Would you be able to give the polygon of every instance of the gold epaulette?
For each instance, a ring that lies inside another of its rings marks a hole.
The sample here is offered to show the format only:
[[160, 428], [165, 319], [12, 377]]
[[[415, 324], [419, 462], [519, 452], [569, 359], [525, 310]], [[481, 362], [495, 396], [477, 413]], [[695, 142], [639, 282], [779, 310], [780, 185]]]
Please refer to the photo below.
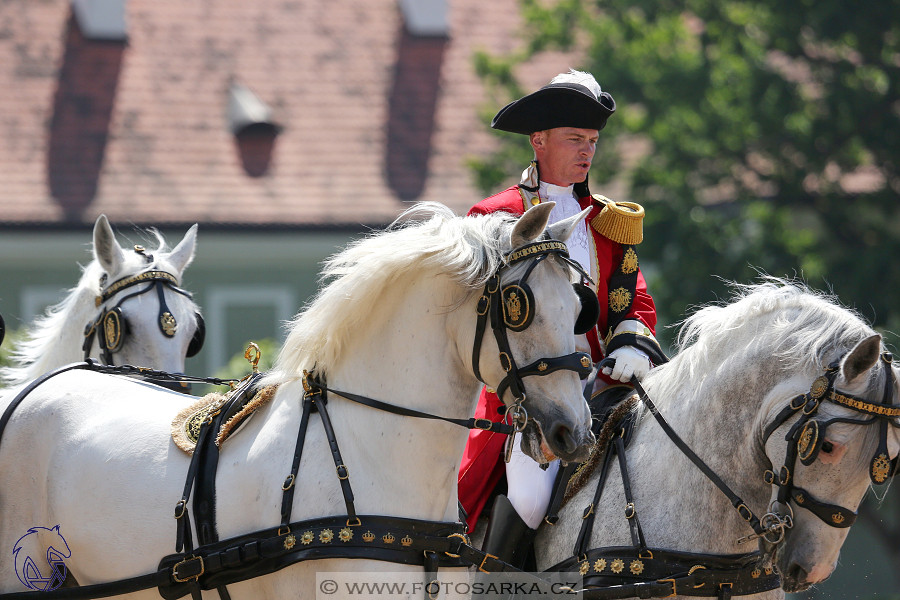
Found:
[[594, 194], [593, 198], [605, 205], [598, 215], [591, 220], [591, 226], [599, 233], [620, 244], [637, 245], [643, 240], [642, 221], [645, 213], [643, 207], [633, 202], [615, 202], [603, 196]]

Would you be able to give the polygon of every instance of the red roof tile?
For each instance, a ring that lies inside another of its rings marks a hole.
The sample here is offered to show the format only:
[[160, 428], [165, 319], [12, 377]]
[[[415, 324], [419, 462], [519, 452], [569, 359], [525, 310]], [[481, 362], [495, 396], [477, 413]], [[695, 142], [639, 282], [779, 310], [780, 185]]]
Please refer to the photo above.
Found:
[[[178, 0], [127, 0], [129, 40], [123, 47], [101, 166], [96, 176], [96, 194], [83, 211], [69, 218], [88, 225], [102, 212], [115, 222], [161, 223], [184, 222], [308, 225], [390, 222], [406, 206], [388, 184], [386, 155], [389, 109], [402, 33], [402, 19], [396, 3], [365, 0], [278, 0], [185, 2]], [[64, 62], [70, 8], [67, 0], [13, 0], [0, 3], [0, 188], [0, 223], [7, 225], [24, 222], [59, 223], [66, 217], [48, 182], [48, 160], [54, 106]], [[487, 99], [473, 68], [472, 52], [508, 53], [520, 47], [518, 0], [449, 0], [450, 33], [442, 57], [427, 172], [419, 199], [441, 201], [460, 213], [481, 198], [464, 160], [491, 152], [495, 143], [477, 116]], [[258, 178], [245, 172], [237, 142], [225, 122], [230, 81], [240, 81], [273, 109], [274, 120], [285, 128], [275, 140], [268, 170]], [[521, 73], [526, 87], [542, 86], [555, 74], [575, 64], [564, 54], [544, 54]], [[49, 170], [69, 177], [74, 166], [84, 171], [82, 161], [54, 161]], [[87, 120], [80, 124], [83, 133], [97, 124]], [[82, 77], [101, 77], [86, 67]]]

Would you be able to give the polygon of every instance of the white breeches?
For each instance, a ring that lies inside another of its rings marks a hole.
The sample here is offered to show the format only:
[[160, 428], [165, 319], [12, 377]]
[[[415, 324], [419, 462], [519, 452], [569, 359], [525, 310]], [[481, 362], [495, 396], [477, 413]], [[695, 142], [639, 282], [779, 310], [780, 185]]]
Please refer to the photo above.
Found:
[[541, 469], [538, 463], [520, 451], [520, 444], [515, 443], [510, 461], [506, 466], [506, 472], [508, 487], [508, 499], [529, 528], [536, 530], [546, 514], [560, 461], [556, 460], [552, 461], [546, 471]]

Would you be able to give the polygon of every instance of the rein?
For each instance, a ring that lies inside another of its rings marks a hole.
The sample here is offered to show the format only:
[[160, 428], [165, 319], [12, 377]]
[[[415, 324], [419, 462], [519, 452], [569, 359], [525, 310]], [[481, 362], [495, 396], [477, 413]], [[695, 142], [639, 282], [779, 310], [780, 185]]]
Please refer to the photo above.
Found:
[[[552, 567], [551, 571], [579, 571], [587, 583], [604, 587], [584, 591], [584, 598], [591, 600], [609, 600], [635, 596], [646, 598], [680, 595], [728, 598], [771, 590], [780, 587], [780, 576], [773, 566], [760, 568], [760, 552], [726, 556], [685, 553], [647, 547], [632, 497], [625, 459], [625, 444], [635, 423], [633, 418], [622, 427], [621, 434], [614, 437], [605, 457], [593, 502], [584, 511], [582, 527], [576, 542], [574, 556]], [[777, 512], [778, 503], [790, 509], [789, 501], [806, 508], [832, 527], [847, 528], [856, 520], [856, 512], [816, 500], [807, 491], [793, 485], [792, 473], [797, 457], [807, 466], [814, 461], [824, 440], [824, 431], [830, 423], [880, 424], [880, 443], [870, 463], [869, 473], [873, 483], [883, 483], [898, 472], [900, 457], [890, 460], [887, 451], [887, 426], [900, 427], [894, 420], [900, 416], [900, 406], [891, 403], [894, 381], [891, 355], [885, 351], [881, 356], [886, 372], [883, 401], [879, 403], [837, 392], [833, 387], [841, 361], [835, 361], [813, 382], [810, 391], [794, 398], [765, 429], [764, 441], [800, 410], [802, 415], [785, 436], [788, 446], [785, 464], [778, 475], [767, 469], [763, 480], [778, 487], [778, 496], [760, 520], [719, 476], [700, 459], [668, 423], [635, 376], [631, 380], [641, 400], [674, 444], [729, 500], [755, 533], [739, 539], [738, 544], [762, 537], [775, 546], [782, 541], [786, 530], [793, 526], [792, 515]], [[618, 455], [626, 499], [625, 515], [629, 523], [634, 547], [587, 549], [594, 518], [594, 507], [600, 498], [613, 453]], [[867, 420], [835, 418], [821, 424], [813, 418], [822, 402], [827, 400], [873, 417]], [[597, 367], [612, 366], [615, 360], [607, 358]], [[609, 585], [623, 579], [634, 580], [623, 585]]]

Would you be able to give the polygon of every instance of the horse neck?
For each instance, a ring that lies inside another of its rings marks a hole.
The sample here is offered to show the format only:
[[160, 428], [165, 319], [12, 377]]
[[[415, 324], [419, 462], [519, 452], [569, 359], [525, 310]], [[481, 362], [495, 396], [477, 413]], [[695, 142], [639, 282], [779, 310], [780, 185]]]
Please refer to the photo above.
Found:
[[2, 370], [3, 378], [12, 385], [22, 384], [35, 378], [46, 372], [64, 365], [83, 360], [84, 356], [82, 349], [85, 325], [96, 317], [95, 299], [98, 292], [89, 285], [89, 281], [97, 278], [93, 263], [86, 268], [77, 287], [70, 292], [69, 296], [36, 321], [29, 329], [25, 339], [17, 345], [14, 356], [19, 366]]
[[[670, 363], [659, 368], [646, 380], [646, 389], [652, 400], [660, 399], [663, 405], [659, 410], [682, 440], [760, 517], [766, 512], [770, 489], [762, 480], [763, 470], [769, 468], [759, 442], [760, 411], [767, 396], [776, 383], [772, 375], [763, 375], [758, 365], [746, 357], [734, 361], [734, 370], [719, 369], [703, 378], [696, 378], [693, 386], [683, 389], [670, 389], [667, 385], [670, 374], [683, 367], [678, 357]], [[628, 454], [630, 471], [637, 487], [643, 489], [646, 500], [637, 504], [655, 505], [650, 515], [642, 515], [648, 544], [699, 552], [732, 553], [753, 551], [756, 545], [736, 545], [736, 539], [753, 532], [731, 506], [726, 496], [692, 463], [677, 449], [649, 413], [645, 413]], [[674, 514], [689, 515], [687, 519], [669, 519]]]
[[[381, 310], [370, 319], [367, 327], [354, 333], [354, 339], [328, 373], [328, 386], [335, 389], [360, 394], [389, 403], [441, 416], [462, 419], [473, 416], [480, 385], [467, 368], [459, 349], [459, 338], [473, 338], [475, 320], [474, 299], [459, 306], [463, 291], [446, 277], [421, 277], [412, 284], [395, 285], [378, 300]], [[340, 400], [331, 395], [328, 407], [333, 412], [336, 429], [339, 421], [363, 435], [341, 437], [341, 451], [362, 463], [353, 469], [354, 488], [374, 490], [365, 502], [372, 502], [371, 509], [386, 514], [433, 520], [456, 520], [456, 475], [468, 433], [466, 429], [446, 422], [401, 416]]]

